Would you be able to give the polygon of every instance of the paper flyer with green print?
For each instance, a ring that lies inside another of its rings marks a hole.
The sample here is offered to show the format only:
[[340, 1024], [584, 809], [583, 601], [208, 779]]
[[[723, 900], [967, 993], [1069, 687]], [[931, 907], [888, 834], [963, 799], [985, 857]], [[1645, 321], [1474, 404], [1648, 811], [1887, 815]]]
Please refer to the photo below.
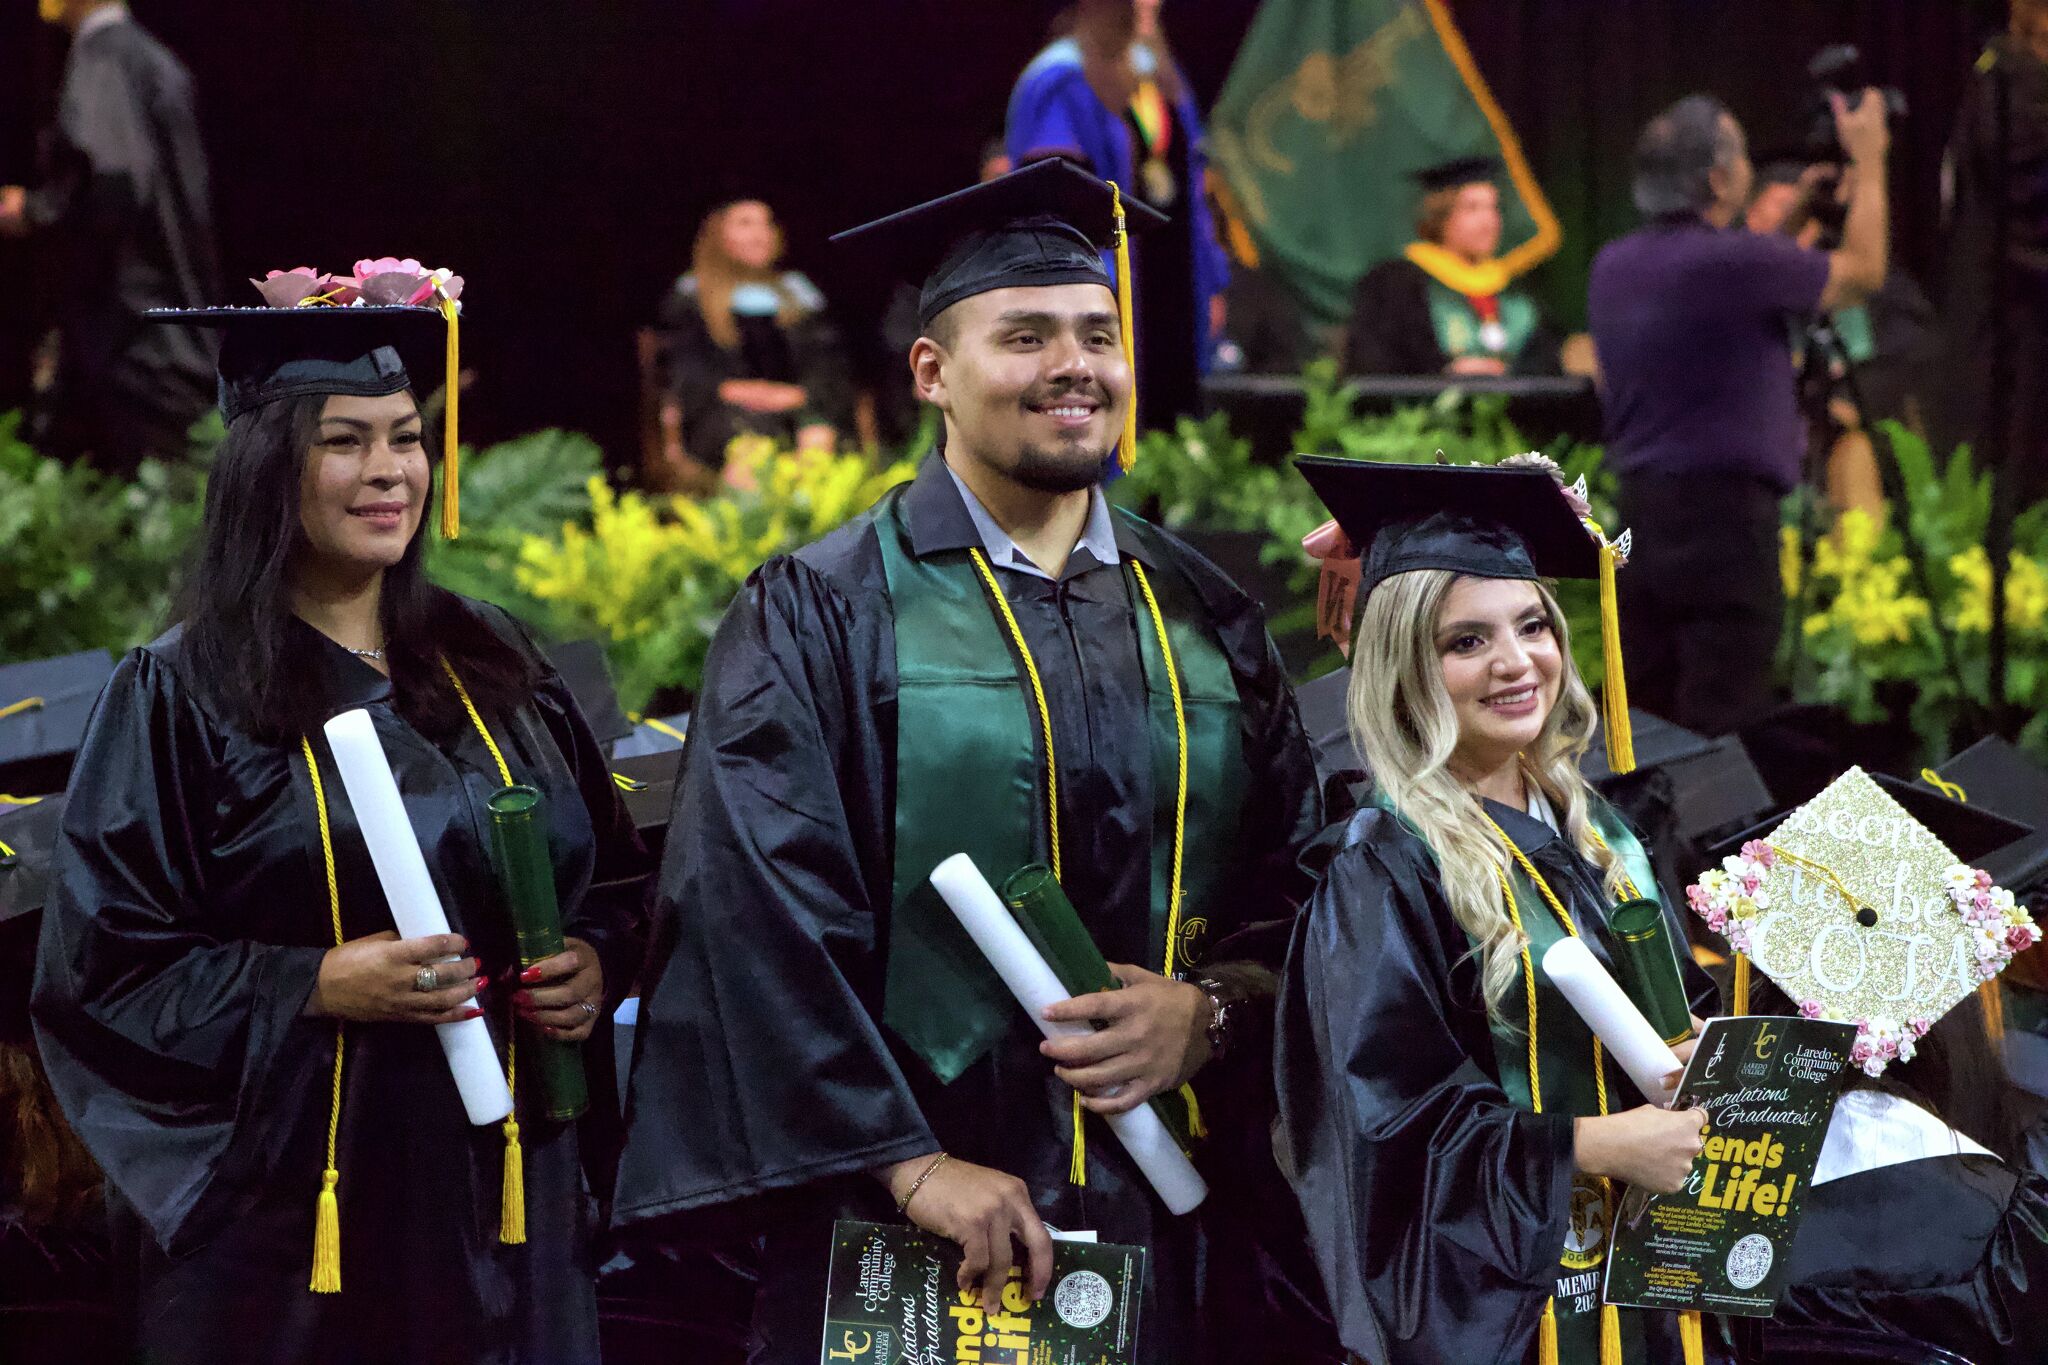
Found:
[[1145, 1269], [1144, 1248], [1073, 1240], [1054, 1241], [1054, 1269], [1046, 1299], [1032, 1303], [1020, 1268], [1013, 1271], [1003, 1291], [1001, 1311], [988, 1315], [975, 1295], [955, 1288], [963, 1253], [955, 1244], [914, 1227], [843, 1220], [835, 1225], [821, 1365], [1128, 1365], [1133, 1360]]
[[1709, 1020], [1678, 1090], [1674, 1108], [1703, 1107], [1711, 1114], [1710, 1133], [1684, 1188], [1674, 1194], [1650, 1196], [1631, 1188], [1622, 1201], [1606, 1275], [1605, 1302], [1615, 1305], [1748, 1316], [1770, 1316], [1782, 1291], [1789, 1254], [1836, 1100], [1846, 1082], [1855, 1026], [1792, 1017], [1748, 1016]]

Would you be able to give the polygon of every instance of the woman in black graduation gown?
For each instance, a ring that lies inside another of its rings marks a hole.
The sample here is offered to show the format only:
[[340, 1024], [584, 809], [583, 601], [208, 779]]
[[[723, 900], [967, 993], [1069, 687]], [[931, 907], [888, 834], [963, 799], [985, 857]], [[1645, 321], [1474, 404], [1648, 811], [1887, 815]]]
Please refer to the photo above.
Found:
[[[2031, 1104], [2007, 1077], [1978, 992], [1964, 998], [1920, 1039], [1913, 1057], [1893, 1062], [1875, 1079], [1853, 1070], [1830, 1124], [1792, 1250], [1787, 1289], [1773, 1317], [1773, 1326], [1836, 1328], [1915, 1340], [1946, 1349], [1977, 1365], [2013, 1365], [2041, 1361], [2048, 1345], [2048, 1223], [2048, 1126], [2024, 1127]], [[1797, 1013], [1797, 1007], [1772, 982], [1758, 980], [1751, 1003], [1755, 1013]]]
[[[222, 398], [228, 421], [179, 626], [123, 659], [101, 698], [76, 765], [54, 862], [33, 1004], [40, 1045], [66, 1114], [106, 1174], [119, 1261], [136, 1283], [140, 1344], [150, 1362], [593, 1362], [599, 1357], [589, 1246], [595, 1212], [580, 1168], [576, 1127], [541, 1118], [522, 1074], [515, 1125], [470, 1126], [431, 1024], [484, 1014], [504, 1056], [518, 1014], [556, 1038], [579, 1041], [636, 968], [645, 865], [596, 743], [564, 685], [509, 616], [435, 588], [423, 577], [421, 528], [432, 496], [426, 440], [402, 351], [440, 356], [442, 316], [429, 308], [306, 307], [192, 312], [173, 319], [223, 327]], [[355, 706], [370, 711], [454, 934], [400, 941], [320, 726]], [[517, 943], [488, 858], [486, 800], [503, 784], [500, 759], [516, 780], [541, 789], [568, 951], [519, 975]], [[315, 1254], [323, 1181], [336, 1195], [339, 1283]]]
[[[1606, 913], [1620, 898], [1658, 890], [1639, 842], [1577, 772], [1597, 715], [1565, 642], [1562, 615], [1541, 577], [1595, 575], [1603, 548], [1547, 470], [1303, 462], [1352, 544], [1366, 547], [1349, 708], [1353, 732], [1376, 777], [1375, 802], [1348, 823], [1308, 914], [1296, 923], [1277, 1018], [1278, 1154], [1295, 1187], [1345, 1347], [1377, 1365], [1677, 1360], [1671, 1316], [1626, 1313], [1603, 1325], [1598, 1294], [1617, 1182], [1676, 1190], [1701, 1147], [1701, 1114], [1647, 1106], [1624, 1074], [1603, 1060], [1588, 1029], [1532, 962], [1567, 933], [1607, 958]], [[1702, 1012], [1711, 987], [1693, 967], [1687, 991]], [[1603, 1328], [1618, 1335], [1620, 1351], [1601, 1351]]]

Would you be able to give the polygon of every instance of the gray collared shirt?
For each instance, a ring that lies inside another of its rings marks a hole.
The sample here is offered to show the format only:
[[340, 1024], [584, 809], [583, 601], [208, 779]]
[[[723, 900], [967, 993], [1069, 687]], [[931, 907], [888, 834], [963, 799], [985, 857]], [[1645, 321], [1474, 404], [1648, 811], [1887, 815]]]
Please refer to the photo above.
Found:
[[[1006, 568], [1052, 581], [1066, 575], [1048, 572], [1030, 560], [1010, 535], [1001, 528], [968, 486], [948, 464], [946, 471], [956, 487], [982, 541], [984, 549], [994, 567]], [[1114, 528], [1106, 498], [1098, 486], [1091, 489], [1089, 513], [1082, 533], [1074, 547], [1074, 554], [1087, 553], [1094, 562], [1077, 564], [1071, 554], [1067, 568], [1079, 573], [1090, 567], [1117, 565], [1120, 561], [1114, 534]]]

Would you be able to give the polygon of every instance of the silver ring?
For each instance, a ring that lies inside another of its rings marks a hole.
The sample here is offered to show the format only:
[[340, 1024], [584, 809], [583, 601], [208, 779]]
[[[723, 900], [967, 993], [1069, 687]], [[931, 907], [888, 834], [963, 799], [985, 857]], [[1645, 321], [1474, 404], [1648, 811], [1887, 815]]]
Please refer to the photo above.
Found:
[[578, 1007], [585, 1013], [586, 1017], [595, 1018], [599, 1012], [598, 1007], [590, 1001], [585, 1000], [578, 1002]]
[[439, 989], [441, 984], [436, 967], [431, 964], [419, 968], [415, 974], [412, 985], [413, 991], [421, 993], [430, 993]]

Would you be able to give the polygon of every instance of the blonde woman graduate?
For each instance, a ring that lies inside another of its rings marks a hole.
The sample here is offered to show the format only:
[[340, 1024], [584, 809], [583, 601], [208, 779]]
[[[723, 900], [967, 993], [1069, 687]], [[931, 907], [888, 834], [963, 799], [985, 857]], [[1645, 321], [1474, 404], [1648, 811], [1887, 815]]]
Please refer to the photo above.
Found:
[[[1701, 1148], [1702, 1114], [1649, 1105], [1534, 964], [1554, 941], [1573, 934], [1612, 968], [1608, 912], [1620, 902], [1659, 895], [1643, 846], [1578, 773], [1599, 713], [1570, 653], [1565, 621], [1546, 579], [1601, 576], [1608, 587], [1626, 545], [1609, 544], [1585, 519], [1584, 501], [1538, 456], [1491, 467], [1408, 466], [1304, 459], [1303, 469], [1338, 519], [1322, 536], [1364, 551], [1348, 720], [1376, 783], [1372, 802], [1341, 829], [1340, 846], [1290, 945], [1277, 1015], [1278, 1153], [1309, 1223], [1313, 1248], [1345, 1348], [1374, 1364], [1631, 1365], [1684, 1358], [1676, 1317], [1603, 1309], [1599, 1292], [1619, 1185], [1676, 1190]], [[1609, 658], [1610, 756], [1629, 767], [1624, 689]], [[1695, 1012], [1709, 1013], [1710, 982], [1688, 964], [1684, 984]]]

